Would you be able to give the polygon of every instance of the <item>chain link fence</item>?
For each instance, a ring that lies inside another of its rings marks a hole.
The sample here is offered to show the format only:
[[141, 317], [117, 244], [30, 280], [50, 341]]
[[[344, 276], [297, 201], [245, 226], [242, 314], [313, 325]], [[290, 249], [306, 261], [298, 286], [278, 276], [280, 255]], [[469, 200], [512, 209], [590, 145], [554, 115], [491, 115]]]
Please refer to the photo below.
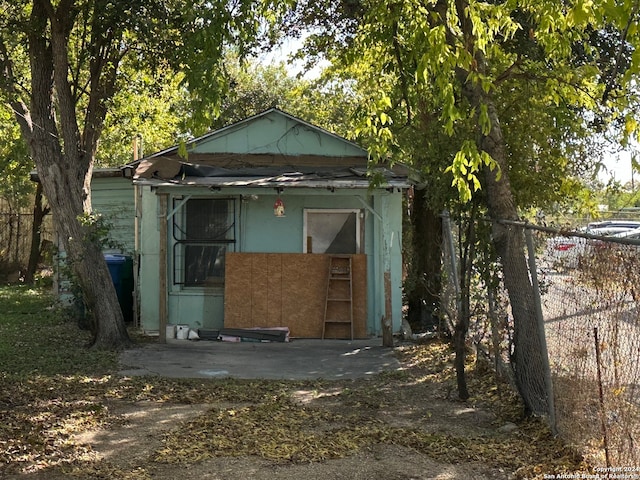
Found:
[[[480, 356], [487, 356], [501, 373], [514, 379], [511, 363], [516, 342], [513, 337], [515, 309], [535, 310], [524, 316], [527, 321], [538, 321], [541, 342], [538, 346], [545, 359], [541, 364], [546, 371], [535, 373], [545, 379], [546, 389], [535, 393], [543, 397], [552, 429], [577, 448], [596, 466], [627, 467], [640, 465], [640, 303], [640, 234], [629, 233], [629, 226], [604, 232], [580, 228], [569, 230], [512, 222], [508, 227], [523, 237], [521, 261], [528, 265], [529, 287], [507, 293], [500, 268], [475, 267], [471, 292], [472, 312], [469, 336]], [[452, 324], [456, 321], [463, 291], [453, 283], [460, 279], [460, 230], [444, 221], [444, 262], [447, 284], [443, 292], [444, 309]], [[492, 258], [476, 256], [476, 265], [491, 265]], [[475, 224], [481, 228], [483, 220]], [[512, 264], [505, 268], [518, 268]]]

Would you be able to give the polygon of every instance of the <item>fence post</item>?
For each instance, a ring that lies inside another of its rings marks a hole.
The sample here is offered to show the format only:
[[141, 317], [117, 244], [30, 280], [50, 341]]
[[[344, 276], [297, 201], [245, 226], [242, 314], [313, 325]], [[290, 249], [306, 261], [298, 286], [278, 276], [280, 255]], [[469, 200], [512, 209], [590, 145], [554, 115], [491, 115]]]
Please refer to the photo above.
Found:
[[22, 236], [21, 227], [21, 213], [17, 213], [16, 215], [17, 219], [17, 227], [15, 247], [14, 262], [19, 264], [20, 260], [20, 240]]
[[531, 230], [525, 227], [524, 230], [528, 253], [528, 259], [530, 275], [532, 283], [536, 318], [538, 325], [538, 331], [540, 342], [541, 353], [543, 361], [544, 372], [547, 394], [547, 400], [549, 420], [550, 427], [553, 435], [557, 435], [557, 430], [554, 395], [550, 367], [546, 338], [543, 313], [542, 312], [540, 291], [537, 274], [537, 270], [535, 258], [535, 247]]
[[449, 211], [445, 210], [442, 214], [442, 222], [443, 234], [447, 241], [446, 246], [450, 254], [449, 265], [451, 277], [451, 281], [454, 287], [456, 308], [456, 317], [460, 314], [461, 308], [461, 294], [455, 245], [451, 229], [451, 225]]
[[600, 344], [599, 343], [598, 328], [594, 327], [593, 331], [594, 337], [596, 358], [597, 376], [599, 391], [600, 412], [601, 424], [605, 454], [606, 466], [608, 470], [611, 466], [608, 442], [608, 436], [606, 422], [606, 412], [604, 400], [603, 385], [602, 381], [601, 364]]

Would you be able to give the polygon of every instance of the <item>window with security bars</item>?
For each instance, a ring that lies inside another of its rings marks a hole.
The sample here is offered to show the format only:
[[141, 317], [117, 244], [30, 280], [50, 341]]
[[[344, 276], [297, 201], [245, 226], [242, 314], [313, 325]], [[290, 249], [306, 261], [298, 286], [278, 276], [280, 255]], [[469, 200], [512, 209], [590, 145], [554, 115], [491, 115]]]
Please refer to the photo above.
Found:
[[233, 199], [222, 199], [196, 198], [187, 200], [181, 209], [181, 213], [173, 216], [173, 231], [174, 243], [173, 260], [174, 284], [189, 286], [212, 286], [224, 284], [225, 260], [226, 251], [234, 251], [236, 238], [235, 203]]

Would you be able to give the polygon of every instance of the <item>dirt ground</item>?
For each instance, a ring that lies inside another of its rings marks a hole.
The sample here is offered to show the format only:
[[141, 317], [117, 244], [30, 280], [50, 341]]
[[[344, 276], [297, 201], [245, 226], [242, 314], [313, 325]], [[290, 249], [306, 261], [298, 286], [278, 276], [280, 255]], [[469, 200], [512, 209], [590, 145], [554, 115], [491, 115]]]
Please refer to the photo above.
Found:
[[[347, 457], [303, 464], [280, 464], [254, 456], [242, 457], [215, 457], [188, 464], [168, 464], [149, 461], [155, 451], [161, 448], [163, 434], [200, 415], [206, 414], [213, 405], [168, 405], [163, 403], [143, 402], [132, 403], [116, 401], [109, 405], [114, 422], [110, 427], [86, 431], [74, 436], [73, 442], [87, 448], [87, 459], [98, 460], [111, 464], [117, 478], [121, 478], [121, 472], [132, 472], [130, 478], [137, 478], [135, 471], [144, 469], [145, 473], [139, 478], [151, 478], [159, 480], [194, 479], [220, 480], [249, 479], [257, 480], [342, 479], [428, 480], [508, 479], [516, 477], [503, 469], [491, 469], [478, 462], [454, 464], [439, 462], [413, 449], [395, 445], [374, 445]], [[424, 405], [428, 407], [431, 427], [436, 431], [458, 435], [468, 433], [500, 434], [494, 425], [495, 415], [482, 409], [471, 408], [455, 402], [438, 402], [425, 398]], [[44, 472], [27, 473], [8, 477], [7, 480], [63, 480], [80, 475], [48, 469]], [[387, 420], [399, 425], [413, 423], [412, 419], [422, 414], [415, 411], [388, 413]], [[90, 478], [104, 478], [102, 473]]]
[[[162, 433], [197, 415], [206, 413], [209, 407], [204, 405], [176, 406], [145, 404], [123, 404], [115, 407], [124, 420], [123, 425], [108, 432], [102, 431], [87, 432], [77, 437], [78, 442], [90, 445], [95, 454], [117, 465], [119, 469], [134, 469], [138, 466], [147, 465], [151, 478], [160, 480], [189, 479], [223, 480], [240, 479], [270, 480], [277, 479], [288, 480], [311, 479], [350, 479], [422, 480], [505, 479], [510, 477], [509, 473], [489, 469], [480, 464], [450, 464], [440, 463], [412, 449], [391, 445], [375, 445], [350, 457], [303, 464], [279, 465], [267, 460], [256, 457], [216, 457], [187, 465], [145, 464], [153, 452], [161, 447]], [[446, 412], [459, 418], [464, 417], [469, 419], [461, 422], [451, 421], [450, 426], [457, 429], [478, 429], [477, 419], [471, 419], [474, 415], [457, 415], [453, 412]], [[160, 422], [156, 421], [159, 415], [164, 419]], [[438, 408], [431, 414], [438, 415]]]
[[[318, 413], [323, 423], [313, 423], [311, 429], [338, 431], [342, 421], [353, 431], [354, 422], [363, 421], [364, 432], [381, 432], [381, 437], [346, 451], [345, 455], [327, 455], [326, 459], [303, 461], [279, 461], [267, 456], [249, 455], [230, 449], [226, 453], [181, 455], [181, 446], [166, 447], [169, 436], [184, 431], [191, 432], [182, 446], [188, 450], [191, 442], [208, 441], [218, 427], [200, 427], [196, 422], [222, 415], [241, 415], [243, 407], [254, 409], [261, 405], [229, 401], [199, 402], [133, 401], [129, 398], [100, 399], [106, 421], [88, 428], [77, 428], [67, 441], [78, 452], [71, 461], [41, 470], [35, 464], [19, 474], [8, 475], [7, 480], [60, 480], [72, 478], [110, 478], [136, 480], [157, 479], [161, 480], [192, 479], [229, 480], [233, 479], [282, 480], [304, 479], [467, 480], [535, 478], [521, 472], [524, 464], [540, 461], [536, 457], [547, 442], [539, 430], [529, 430], [513, 416], [513, 409], [505, 415], [504, 404], [490, 400], [498, 387], [475, 380], [471, 390], [490, 390], [464, 403], [456, 399], [455, 380], [443, 365], [430, 365], [423, 370], [408, 364], [410, 356], [403, 360], [410, 374], [347, 382], [327, 382], [305, 388], [296, 386], [287, 400], [284, 417], [274, 409], [273, 422], [289, 423], [286, 416], [290, 411], [294, 425], [302, 408]], [[416, 448], [391, 440], [393, 435], [409, 435], [417, 431], [432, 435], [433, 443]], [[244, 432], [240, 442], [266, 443], [268, 434], [257, 432], [257, 439]], [[531, 445], [531, 459], [520, 458]], [[509, 463], [509, 458], [518, 459], [519, 465]], [[470, 444], [476, 453], [466, 454]], [[504, 455], [505, 459], [497, 462], [494, 457]], [[383, 432], [394, 432], [386, 439]]]

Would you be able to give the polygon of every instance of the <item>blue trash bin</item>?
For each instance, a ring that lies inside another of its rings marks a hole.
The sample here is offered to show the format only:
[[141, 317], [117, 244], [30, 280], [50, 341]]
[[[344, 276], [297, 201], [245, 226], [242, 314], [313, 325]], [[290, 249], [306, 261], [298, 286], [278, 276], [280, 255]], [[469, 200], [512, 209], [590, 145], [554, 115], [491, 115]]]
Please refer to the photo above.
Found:
[[123, 315], [125, 322], [133, 322], [133, 262], [130, 256], [119, 254], [105, 254], [104, 257], [107, 264], [118, 299]]

